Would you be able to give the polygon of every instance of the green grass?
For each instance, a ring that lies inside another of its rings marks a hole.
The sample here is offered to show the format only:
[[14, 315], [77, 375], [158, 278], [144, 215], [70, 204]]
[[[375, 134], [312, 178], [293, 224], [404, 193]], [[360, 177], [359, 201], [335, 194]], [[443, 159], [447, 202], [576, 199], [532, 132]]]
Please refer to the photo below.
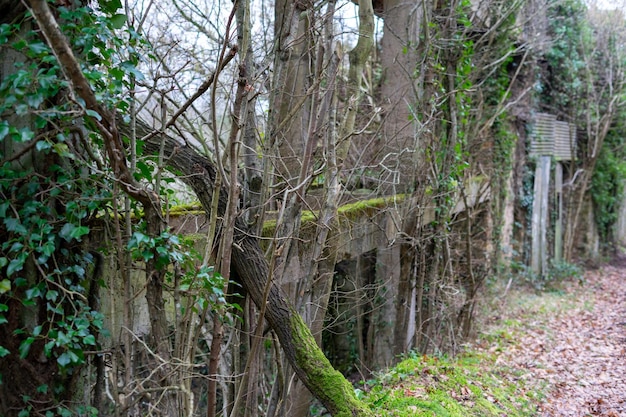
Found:
[[496, 365], [496, 357], [492, 354], [469, 352], [455, 358], [422, 356], [414, 356], [404, 360], [392, 369], [367, 382], [358, 393], [378, 416], [440, 416], [444, 417], [491, 416], [531, 416], [536, 414], [536, 401], [542, 394], [528, 389], [514, 370], [502, 368]]

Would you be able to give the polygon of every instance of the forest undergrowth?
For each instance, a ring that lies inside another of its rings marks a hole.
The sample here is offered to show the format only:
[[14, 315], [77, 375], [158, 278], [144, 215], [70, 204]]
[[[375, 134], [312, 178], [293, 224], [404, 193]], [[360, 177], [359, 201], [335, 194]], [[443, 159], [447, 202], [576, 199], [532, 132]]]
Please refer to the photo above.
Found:
[[603, 266], [585, 271], [583, 276], [566, 279], [552, 286], [550, 290], [538, 291], [527, 285], [521, 285], [495, 295], [483, 304], [479, 319], [480, 334], [455, 358], [443, 357], [409, 356], [397, 366], [363, 385], [363, 395], [380, 416], [560, 416], [569, 417], [596, 416], [611, 417], [626, 416], [626, 257], [622, 256]]

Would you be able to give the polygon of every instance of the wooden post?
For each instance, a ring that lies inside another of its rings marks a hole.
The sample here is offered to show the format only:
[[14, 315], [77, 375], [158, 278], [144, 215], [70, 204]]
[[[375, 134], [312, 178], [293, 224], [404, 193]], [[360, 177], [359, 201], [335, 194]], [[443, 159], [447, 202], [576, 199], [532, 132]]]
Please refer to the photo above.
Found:
[[563, 172], [561, 163], [557, 161], [555, 168], [555, 197], [557, 212], [557, 218], [555, 226], [554, 249], [554, 260], [558, 262], [562, 260], [562, 253], [563, 249], [562, 234], [563, 210], [562, 203], [562, 186]]
[[541, 156], [538, 161], [535, 172], [534, 196], [532, 222], [532, 243], [531, 266], [532, 271], [542, 275], [546, 273], [547, 269], [547, 236], [549, 187], [551, 156]]
[[541, 205], [540, 203], [541, 187], [542, 184], [541, 179], [542, 178], [541, 171], [541, 164], [539, 160], [536, 165], [534, 181], [533, 204], [531, 230], [532, 245], [531, 248], [531, 270], [535, 273], [540, 273], [541, 261], [540, 234]]

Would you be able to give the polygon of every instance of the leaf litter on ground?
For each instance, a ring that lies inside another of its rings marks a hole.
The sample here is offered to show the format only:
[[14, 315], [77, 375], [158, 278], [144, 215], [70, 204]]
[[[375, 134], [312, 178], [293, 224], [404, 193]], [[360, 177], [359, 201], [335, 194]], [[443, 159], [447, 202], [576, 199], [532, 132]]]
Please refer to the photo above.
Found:
[[626, 263], [616, 263], [586, 272], [583, 286], [569, 283], [561, 293], [545, 293], [515, 301], [508, 299], [507, 303], [514, 304], [509, 312], [503, 314], [520, 323], [507, 346], [499, 348], [497, 365], [519, 370], [524, 373], [524, 378], [533, 386], [546, 392], [546, 396], [538, 405], [537, 415], [570, 417], [595, 416], [611, 417], [626, 416]]
[[561, 283], [562, 290], [542, 293], [521, 289], [510, 293], [491, 315], [491, 323], [486, 331], [457, 358], [438, 358], [414, 354], [393, 368], [365, 384], [365, 398], [380, 416], [504, 416], [581, 417], [585, 416], [626, 417], [626, 261], [586, 272], [582, 285], [575, 281]]

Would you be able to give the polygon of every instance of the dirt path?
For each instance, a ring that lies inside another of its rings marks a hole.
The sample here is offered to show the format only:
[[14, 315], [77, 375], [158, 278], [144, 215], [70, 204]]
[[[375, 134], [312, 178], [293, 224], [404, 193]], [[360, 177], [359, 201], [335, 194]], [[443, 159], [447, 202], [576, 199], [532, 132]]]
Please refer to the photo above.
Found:
[[[587, 272], [584, 286], [568, 285], [575, 288], [565, 295], [556, 296], [544, 295], [520, 310], [526, 314], [519, 322], [519, 332], [515, 332], [511, 350], [505, 348], [498, 361], [522, 370], [531, 383], [547, 384], [549, 393], [539, 408], [541, 416], [604, 416], [609, 417], [626, 416], [626, 265], [618, 264]], [[551, 297], [550, 301], [544, 304]]]

